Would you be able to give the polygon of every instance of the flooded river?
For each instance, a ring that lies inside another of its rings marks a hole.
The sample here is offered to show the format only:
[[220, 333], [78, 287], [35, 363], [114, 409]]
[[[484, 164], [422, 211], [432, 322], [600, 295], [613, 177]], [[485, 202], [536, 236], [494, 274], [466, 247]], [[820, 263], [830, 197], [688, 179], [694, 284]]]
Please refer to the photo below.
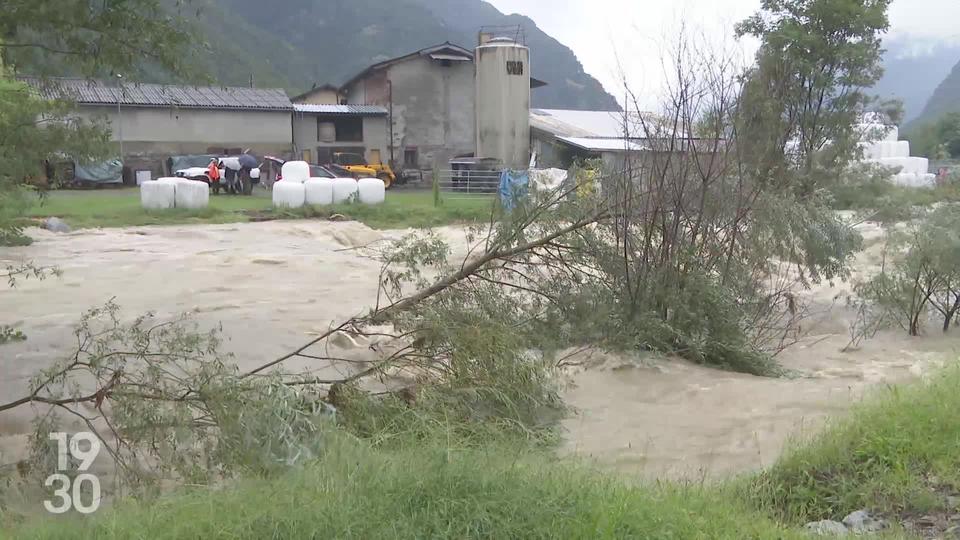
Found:
[[[258, 366], [327, 329], [331, 322], [361, 313], [375, 298], [379, 264], [352, 249], [385, 238], [398, 238], [402, 231], [378, 232], [359, 224], [297, 221], [226, 225], [155, 227], [82, 231], [63, 235], [31, 230], [36, 242], [30, 247], [0, 250], [0, 265], [29, 260], [40, 265], [59, 266], [63, 278], [21, 281], [15, 289], [0, 288], [3, 323], [18, 325], [29, 337], [27, 341], [0, 347], [0, 402], [21, 396], [31, 374], [72, 350], [72, 330], [82, 312], [113, 298], [130, 318], [150, 310], [162, 318], [190, 311], [204, 328], [222, 324], [227, 340], [225, 347], [242, 367]], [[567, 437], [562, 451], [592, 458], [618, 471], [648, 477], [725, 474], [758, 468], [773, 462], [790, 436], [807, 433], [821, 425], [826, 416], [841, 412], [870, 386], [913, 378], [957, 357], [958, 340], [936, 336], [914, 340], [897, 333], [882, 334], [853, 352], [840, 352], [848, 342], [847, 327], [850, 317], [842, 298], [849, 286], [822, 284], [807, 294], [822, 314], [806, 328], [803, 342], [781, 355], [781, 363], [799, 373], [797, 378], [771, 379], [721, 372], [671, 359], [616, 356], [598, 353], [580, 358], [583, 366], [570, 373], [565, 398], [577, 411], [564, 422]], [[22, 453], [32, 414], [29, 408], [0, 414], [0, 451], [9, 457]], [[878, 263], [876, 245], [858, 258], [858, 271], [867, 272]], [[463, 231], [450, 227], [439, 232], [463, 248]], [[877, 228], [863, 226], [868, 242], [877, 240]], [[287, 366], [292, 369], [310, 368], [305, 360]]]

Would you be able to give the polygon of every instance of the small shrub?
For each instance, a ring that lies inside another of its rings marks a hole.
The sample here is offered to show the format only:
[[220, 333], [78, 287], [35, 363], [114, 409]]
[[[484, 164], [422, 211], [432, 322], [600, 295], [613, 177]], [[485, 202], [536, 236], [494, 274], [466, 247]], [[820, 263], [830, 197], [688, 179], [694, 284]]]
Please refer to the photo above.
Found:
[[955, 206], [949, 205], [938, 208], [905, 231], [892, 231], [888, 247], [890, 260], [879, 274], [855, 287], [860, 303], [872, 306], [872, 317], [874, 321], [881, 319], [897, 325], [913, 336], [920, 335], [928, 315], [937, 314], [942, 318], [942, 331], [948, 332], [960, 308], [960, 214]]
[[20, 330], [7, 325], [0, 325], [0, 346], [8, 343], [24, 341], [27, 339], [25, 334]]

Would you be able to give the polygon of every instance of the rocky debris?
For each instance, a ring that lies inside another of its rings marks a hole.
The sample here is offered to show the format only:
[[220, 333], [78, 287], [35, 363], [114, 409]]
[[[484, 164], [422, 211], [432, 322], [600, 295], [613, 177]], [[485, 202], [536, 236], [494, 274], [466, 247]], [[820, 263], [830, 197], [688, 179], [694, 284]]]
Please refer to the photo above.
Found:
[[849, 530], [855, 534], [861, 534], [877, 532], [885, 529], [889, 526], [885, 520], [872, 516], [867, 510], [860, 510], [851, 513], [843, 519], [843, 523]]
[[906, 518], [902, 521], [903, 528], [921, 538], [928, 539], [943, 539], [960, 540], [960, 515], [949, 512], [944, 512]]
[[824, 520], [805, 524], [805, 529], [811, 533], [818, 536], [846, 536], [848, 531], [845, 525], [839, 522], [831, 520]]
[[825, 520], [807, 523], [804, 528], [816, 536], [828, 536], [867, 535], [879, 532], [889, 527], [889, 523], [885, 520], [872, 515], [868, 510], [859, 510], [846, 516], [841, 523], [833, 520]]
[[52, 232], [59, 233], [67, 233], [72, 231], [71, 227], [65, 222], [59, 218], [55, 217], [51, 217], [44, 220], [43, 224], [43, 228]]

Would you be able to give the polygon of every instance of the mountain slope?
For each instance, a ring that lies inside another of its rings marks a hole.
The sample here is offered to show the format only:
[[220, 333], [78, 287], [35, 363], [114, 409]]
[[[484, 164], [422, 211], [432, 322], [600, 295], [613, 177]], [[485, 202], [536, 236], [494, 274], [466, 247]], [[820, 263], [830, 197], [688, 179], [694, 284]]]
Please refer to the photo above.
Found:
[[872, 92], [884, 98], [898, 98], [904, 101], [905, 120], [912, 121], [921, 115], [925, 106], [937, 87], [950, 72], [951, 68], [960, 60], [960, 44], [952, 44], [936, 43], [927, 48], [910, 40], [894, 39], [884, 41], [885, 52], [883, 65], [885, 70], [883, 78], [873, 87]]
[[547, 82], [548, 86], [538, 89], [533, 93], [535, 106], [546, 108], [561, 108], [591, 110], [619, 110], [619, 106], [614, 98], [606, 92], [597, 80], [585, 72], [582, 65], [570, 49], [538, 28], [534, 21], [522, 15], [505, 15], [487, 2], [476, 0], [414, 0], [439, 17], [444, 25], [458, 36], [461, 45], [471, 48], [476, 44], [477, 34], [481, 26], [521, 26], [525, 32], [526, 44], [531, 48], [531, 67], [533, 76]]
[[206, 28], [217, 28], [217, 35], [208, 37], [211, 49], [206, 71], [221, 85], [248, 85], [251, 74], [258, 86], [280, 86], [296, 93], [322, 83], [341, 84], [370, 64], [447, 41], [469, 48], [475, 46], [479, 27], [486, 25], [523, 25], [531, 51], [532, 74], [550, 84], [532, 93], [535, 107], [614, 110], [618, 108], [616, 100], [606, 92], [598, 81], [586, 73], [572, 51], [542, 31], [528, 18], [516, 15], [507, 16], [481, 0], [285, 0], [280, 8], [268, 11], [261, 0], [203, 0], [199, 23]]
[[960, 111], [960, 63], [957, 63], [950, 73], [936, 89], [924, 108], [922, 113], [910, 126], [919, 126], [935, 122], [945, 114], [952, 112]]

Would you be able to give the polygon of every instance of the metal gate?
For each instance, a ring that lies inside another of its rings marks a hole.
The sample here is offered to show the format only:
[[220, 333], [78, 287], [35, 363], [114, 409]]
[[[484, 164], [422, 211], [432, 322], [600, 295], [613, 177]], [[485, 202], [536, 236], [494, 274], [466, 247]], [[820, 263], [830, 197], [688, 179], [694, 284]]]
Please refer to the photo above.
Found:
[[446, 170], [434, 171], [434, 191], [439, 194], [445, 199], [485, 197], [492, 197], [496, 196], [500, 183], [501, 171], [481, 170]]

